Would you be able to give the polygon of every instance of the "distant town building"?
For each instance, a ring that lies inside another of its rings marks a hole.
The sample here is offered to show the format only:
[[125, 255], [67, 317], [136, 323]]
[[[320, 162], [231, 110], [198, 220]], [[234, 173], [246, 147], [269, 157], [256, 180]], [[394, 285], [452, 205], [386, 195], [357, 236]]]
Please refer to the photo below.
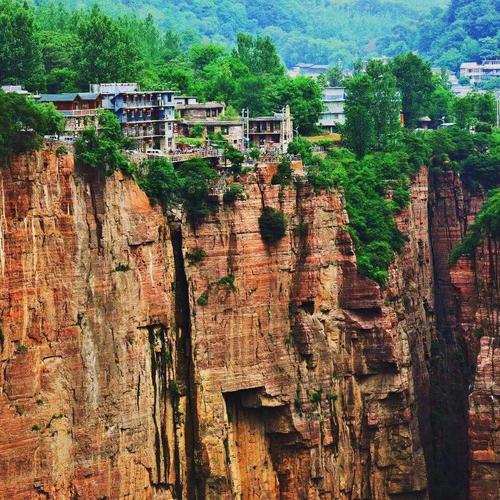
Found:
[[345, 115], [344, 111], [345, 97], [345, 89], [342, 87], [326, 87], [323, 91], [323, 98], [324, 110], [320, 115], [318, 125], [328, 132], [333, 132], [337, 126], [337, 125], [345, 123]]
[[500, 59], [496, 59], [492, 60], [486, 60], [481, 64], [473, 62], [466, 62], [460, 65], [460, 77], [467, 77], [471, 83], [479, 83], [491, 78], [500, 77]]
[[1, 88], [1, 90], [7, 93], [14, 93], [22, 95], [29, 95], [31, 94], [20, 85], [2, 85], [0, 88]]
[[66, 118], [65, 134], [76, 135], [85, 128], [96, 124], [97, 120], [97, 110], [102, 107], [102, 97], [99, 93], [91, 92], [84, 92], [82, 93], [41, 94], [38, 98], [38, 102], [43, 103], [53, 103], [57, 110]]
[[175, 96], [175, 106], [180, 119], [195, 120], [203, 120], [216, 118], [224, 114], [225, 108], [225, 104], [222, 102], [204, 102], [202, 103], [197, 101], [196, 97], [190, 96]]
[[293, 124], [289, 106], [287, 106], [280, 112], [275, 112], [272, 116], [252, 117], [245, 120], [245, 134], [250, 145], [254, 145], [264, 150], [272, 152], [286, 152], [289, 144], [293, 139]]
[[113, 112], [121, 123], [124, 134], [136, 141], [139, 150], [158, 149], [165, 151], [173, 150], [175, 146], [174, 128], [175, 114], [174, 92], [169, 90], [153, 91], [140, 91], [138, 84], [126, 83], [92, 84], [90, 89], [101, 94], [103, 98], [103, 108]]
[[293, 78], [299, 76], [306, 76], [316, 78], [322, 74], [326, 74], [329, 68], [327, 65], [312, 64], [306, 63], [299, 63], [293, 68], [289, 70], [288, 74]]
[[450, 90], [451, 90], [453, 94], [457, 97], [464, 97], [475, 90], [474, 87], [473, 87], [469, 85], [465, 85], [455, 84], [456, 85], [452, 85]]

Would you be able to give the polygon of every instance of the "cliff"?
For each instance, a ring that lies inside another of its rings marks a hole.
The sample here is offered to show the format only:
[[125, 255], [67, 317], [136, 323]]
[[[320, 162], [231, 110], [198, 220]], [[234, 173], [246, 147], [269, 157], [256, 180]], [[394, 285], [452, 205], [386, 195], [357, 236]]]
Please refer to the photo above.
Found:
[[[245, 199], [224, 205], [219, 194], [218, 209], [195, 228], [185, 221], [168, 221], [133, 181], [117, 173], [108, 178], [75, 169], [71, 155], [58, 156], [48, 150], [19, 158], [0, 169], [0, 421], [0, 490], [5, 497], [36, 498], [374, 498], [428, 498], [435, 462], [446, 440], [433, 437], [438, 426], [432, 413], [438, 372], [434, 352], [443, 335], [445, 321], [468, 331], [459, 338], [477, 339], [471, 331], [485, 315], [484, 300], [471, 299], [470, 276], [459, 269], [491, 269], [480, 262], [461, 261], [451, 272], [443, 263], [452, 239], [442, 243], [451, 199], [442, 194], [438, 201], [424, 167], [412, 182], [410, 206], [398, 216], [398, 226], [408, 239], [404, 249], [391, 266], [387, 290], [357, 274], [353, 244], [345, 229], [347, 218], [341, 192], [316, 193], [303, 183], [296, 189], [270, 185], [276, 165], [262, 165], [258, 173], [244, 176]], [[494, 491], [484, 480], [495, 472], [495, 404], [487, 405], [499, 384], [494, 379], [494, 339], [484, 336], [470, 408], [465, 404], [460, 438], [467, 439], [467, 414], [470, 410], [473, 474], [481, 488], [470, 492]], [[286, 236], [273, 246], [263, 243], [257, 222], [265, 205], [284, 211], [288, 224]], [[447, 287], [457, 309], [444, 321], [437, 286]], [[479, 345], [465, 349], [474, 367]]]
[[[498, 456], [500, 451], [494, 417], [489, 428], [479, 416], [484, 409], [478, 406], [489, 390], [494, 395], [494, 387], [500, 382], [495, 371], [490, 379], [484, 379], [486, 366], [493, 366], [493, 353], [480, 348], [480, 338], [495, 346], [499, 333], [499, 299], [498, 242], [488, 240], [476, 250], [474, 258], [463, 257], [451, 268], [448, 262], [449, 252], [466, 234], [484, 200], [483, 191], [470, 192], [465, 189], [459, 177], [451, 171], [433, 175], [431, 186], [430, 207], [430, 232], [435, 273], [436, 329], [430, 364], [431, 383], [432, 433], [434, 439], [433, 462], [431, 482], [438, 497], [449, 498], [467, 498], [467, 491], [470, 498], [491, 498], [491, 484], [500, 485], [500, 471], [494, 459], [490, 464], [486, 457]], [[499, 412], [494, 397], [489, 411]], [[487, 431], [490, 436], [485, 440]]]

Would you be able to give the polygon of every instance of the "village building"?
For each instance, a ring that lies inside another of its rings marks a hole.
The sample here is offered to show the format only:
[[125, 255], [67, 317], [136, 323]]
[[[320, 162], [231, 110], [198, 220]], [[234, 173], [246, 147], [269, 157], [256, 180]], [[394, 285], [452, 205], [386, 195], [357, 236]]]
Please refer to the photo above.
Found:
[[342, 87], [326, 87], [323, 91], [323, 96], [322, 98], [324, 107], [323, 111], [320, 115], [318, 123], [319, 126], [329, 133], [334, 132], [339, 124], [341, 125], [345, 123], [345, 114], [344, 110], [345, 100], [345, 89]]
[[81, 132], [86, 127], [97, 125], [97, 112], [102, 106], [102, 97], [99, 93], [91, 92], [84, 92], [82, 93], [41, 94], [37, 99], [41, 103], [52, 103], [55, 107], [66, 119], [65, 134], [74, 136]]
[[21, 85], [3, 85], [0, 87], [3, 92], [8, 93], [13, 93], [21, 95], [27, 96], [31, 95], [29, 91], [25, 90]]
[[213, 134], [220, 134], [227, 143], [238, 149], [242, 149], [244, 145], [244, 124], [240, 119], [234, 120], [212, 120], [214, 119], [202, 121], [196, 120], [180, 120], [178, 123], [178, 132], [180, 137], [192, 137], [192, 133], [195, 127], [202, 128], [200, 135], [205, 138], [209, 137]]
[[314, 78], [317, 78], [319, 75], [327, 73], [329, 68], [327, 65], [323, 65], [307, 63], [299, 63], [294, 67], [288, 71], [288, 75], [293, 78], [300, 76], [306, 76]]
[[138, 84], [130, 83], [91, 84], [91, 89], [100, 93], [103, 98], [103, 108], [113, 112], [121, 123], [124, 135], [135, 140], [138, 150], [159, 149], [165, 151], [173, 151], [175, 147], [175, 135], [174, 131], [175, 113], [174, 92], [169, 90], [153, 91], [141, 91]]
[[293, 141], [293, 124], [289, 106], [287, 106], [280, 112], [275, 112], [272, 116], [251, 117], [245, 120], [245, 135], [250, 145], [253, 145], [263, 150], [270, 152], [286, 152], [288, 147], [289, 143]]
[[175, 96], [175, 105], [179, 120], [180, 119], [184, 119], [193, 121], [196, 120], [206, 120], [215, 119], [225, 114], [225, 104], [222, 102], [204, 102], [202, 103], [197, 101], [196, 97], [190, 96]]
[[221, 135], [227, 143], [238, 149], [242, 149], [244, 145], [243, 122], [240, 118], [232, 119], [228, 119], [224, 118], [225, 108], [224, 102], [198, 102], [195, 96], [175, 96], [175, 103], [178, 120], [177, 129], [179, 136], [188, 138], [193, 136], [195, 130], [197, 136], [207, 138], [213, 134]]
[[475, 62], [466, 62], [461, 64], [460, 69], [460, 76], [468, 78], [472, 84], [476, 84], [487, 80], [491, 78], [500, 77], [500, 59], [495, 59], [493, 60], [486, 60], [479, 64]]

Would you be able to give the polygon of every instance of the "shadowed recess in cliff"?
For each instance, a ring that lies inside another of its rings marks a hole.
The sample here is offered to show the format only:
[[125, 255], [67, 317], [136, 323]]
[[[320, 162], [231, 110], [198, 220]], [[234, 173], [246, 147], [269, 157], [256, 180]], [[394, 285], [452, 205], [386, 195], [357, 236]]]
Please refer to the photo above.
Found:
[[[187, 281], [183, 251], [183, 240], [182, 229], [171, 224], [170, 229], [175, 271], [175, 312], [177, 361], [175, 385], [170, 386], [175, 389], [176, 406], [174, 410], [174, 417], [176, 428], [176, 458], [177, 480], [176, 491], [179, 498], [198, 498], [202, 489], [202, 475], [197, 473], [195, 458], [195, 449], [197, 438], [196, 415], [196, 393], [192, 362], [191, 329], [191, 315], [189, 297], [189, 286]], [[185, 432], [181, 433], [180, 410], [181, 399], [183, 403], [184, 419], [183, 425]], [[182, 474], [181, 457], [186, 461], [186, 478]]]

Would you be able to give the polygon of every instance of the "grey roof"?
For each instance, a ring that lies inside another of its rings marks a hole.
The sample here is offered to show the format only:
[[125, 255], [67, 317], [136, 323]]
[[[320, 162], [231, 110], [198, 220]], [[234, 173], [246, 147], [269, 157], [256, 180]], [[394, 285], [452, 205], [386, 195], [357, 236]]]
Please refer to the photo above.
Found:
[[76, 99], [78, 93], [64, 93], [60, 94], [41, 94], [39, 100], [41, 102], [54, 102], [52, 101], [61, 102], [70, 102]]
[[41, 94], [39, 100], [41, 102], [72, 102], [78, 97], [83, 100], [95, 100], [101, 94], [86, 92], [81, 93], [72, 93], [50, 94]]
[[226, 105], [225, 104], [221, 102], [207, 102], [201, 103], [197, 102], [197, 103], [182, 104], [178, 104], [176, 107], [181, 110], [198, 109], [222, 108]]

